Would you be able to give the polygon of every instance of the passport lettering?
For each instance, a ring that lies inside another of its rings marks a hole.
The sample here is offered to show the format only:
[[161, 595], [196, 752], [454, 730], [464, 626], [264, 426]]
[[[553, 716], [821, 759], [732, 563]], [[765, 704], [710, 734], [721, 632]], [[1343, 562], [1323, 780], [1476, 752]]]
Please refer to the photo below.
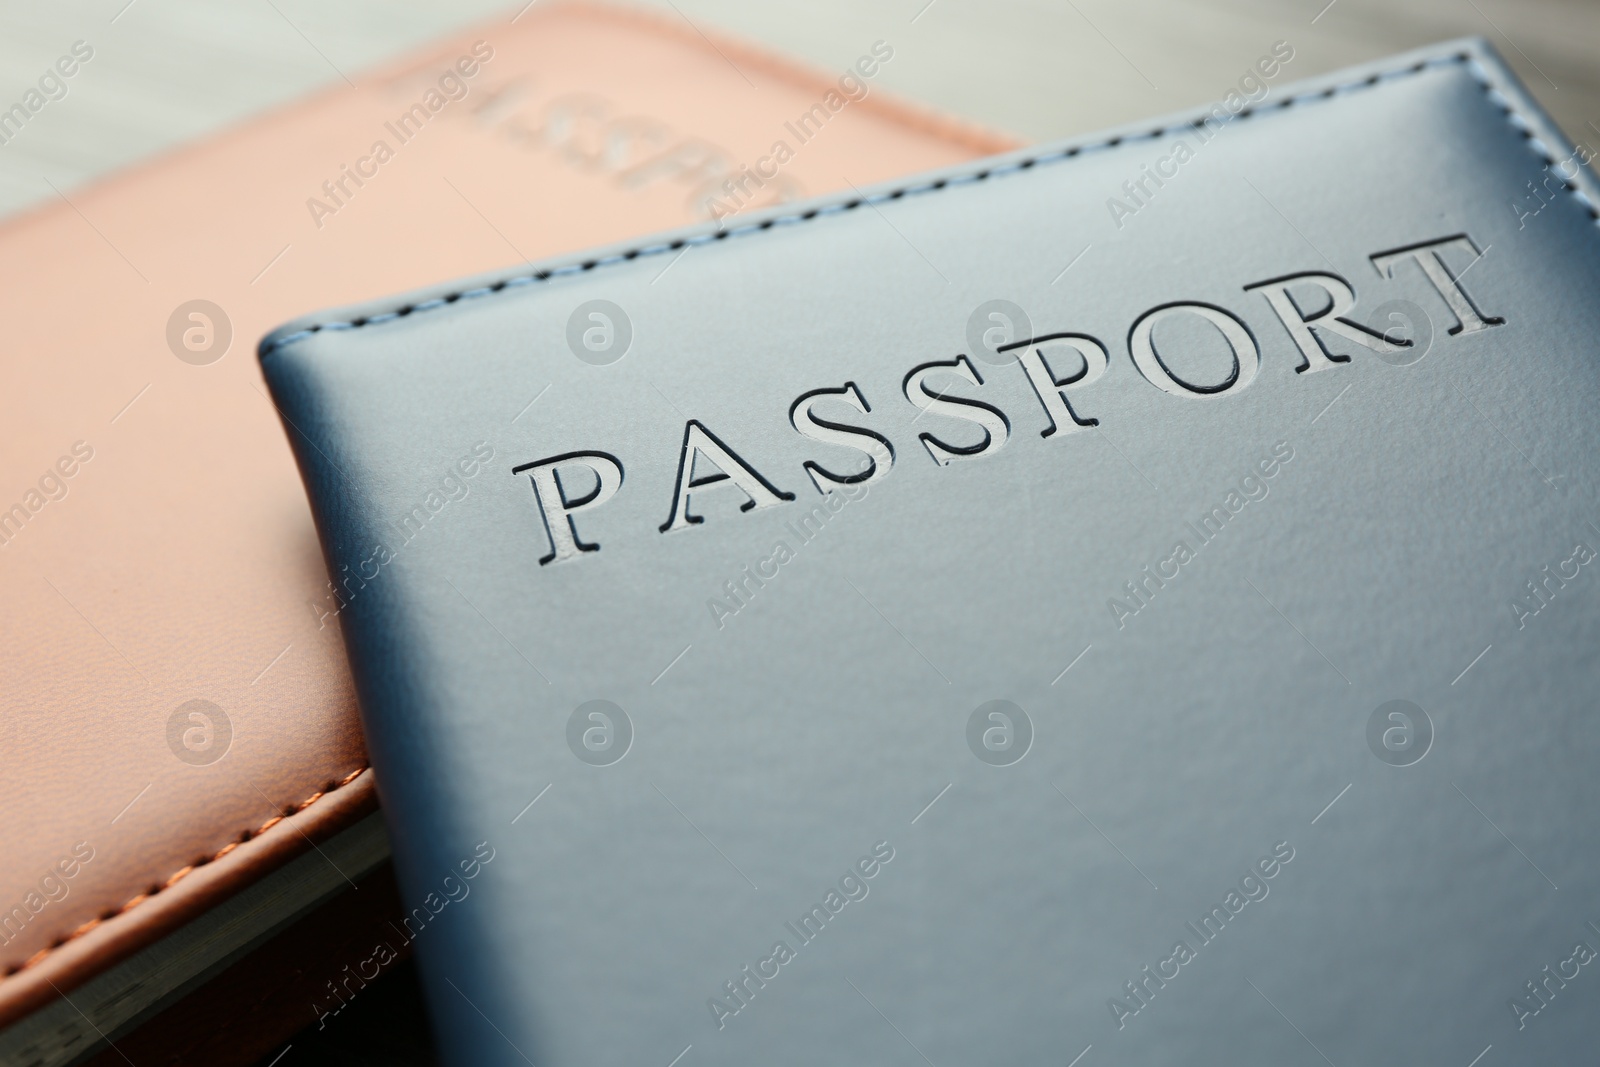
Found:
[[[1192, 402], [1222, 401], [1251, 387], [1261, 366], [1262, 352], [1255, 336], [1234, 311], [1202, 302], [1170, 302], [1148, 309], [1131, 322], [1126, 351], [1143, 380], [1167, 395]], [[1351, 357], [1326, 347], [1330, 337], [1381, 353], [1411, 346], [1411, 341], [1365, 325], [1351, 316], [1358, 299], [1349, 281], [1331, 272], [1304, 271], [1248, 284], [1241, 291], [1262, 296], [1295, 348], [1298, 374], [1322, 373], [1349, 363]], [[900, 390], [902, 399], [924, 413], [968, 424], [960, 434], [935, 427], [918, 433], [916, 442], [940, 466], [990, 456], [1005, 447], [1013, 434], [1013, 417], [988, 400], [946, 392], [959, 383], [981, 392], [986, 380], [967, 353], [922, 363], [905, 373]], [[1097, 337], [1060, 331], [999, 346], [1025, 375], [1048, 423], [1041, 438], [1070, 434], [1097, 425], [1092, 413], [1094, 386], [1110, 366], [1109, 348]], [[578, 515], [603, 505], [623, 489], [623, 460], [606, 451], [572, 451], [514, 466], [512, 474], [527, 473], [550, 547], [540, 565], [572, 561], [601, 548], [578, 535]], [[844, 486], [865, 486], [887, 476], [899, 458], [888, 437], [859, 423], [874, 410], [865, 390], [853, 381], [839, 387], [814, 389], [798, 397], [789, 409], [789, 425], [807, 441], [853, 449], [864, 455], [853, 471], [839, 472], [809, 458], [801, 464], [814, 489], [825, 497]], [[702, 421], [688, 419], [678, 449], [677, 474], [660, 534], [677, 534], [704, 523], [694, 502], [711, 491], [735, 490], [745, 498], [738, 510], [748, 512], [784, 506], [796, 500]], [[1370, 262], [1381, 277], [1428, 290], [1445, 310], [1449, 336], [1476, 333], [1504, 324], [1504, 319], [1482, 311], [1460, 279], [1482, 253], [1465, 233], [1371, 254]], [[1178, 373], [1155, 339], [1162, 322], [1181, 322], [1216, 333], [1227, 345], [1230, 367], [1217, 381], [1197, 381]]]

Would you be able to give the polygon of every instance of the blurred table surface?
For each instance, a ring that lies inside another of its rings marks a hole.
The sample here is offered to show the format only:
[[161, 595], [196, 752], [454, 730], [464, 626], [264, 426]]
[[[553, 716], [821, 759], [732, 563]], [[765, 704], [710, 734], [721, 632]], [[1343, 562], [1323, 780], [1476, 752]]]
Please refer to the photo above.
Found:
[[[1297, 51], [1289, 75], [1302, 77], [1443, 39], [1472, 34], [1491, 39], [1574, 141], [1600, 147], [1600, 5], [1591, 0], [1242, 0], [817, 0], [753, 3], [742, 0], [640, 0], [704, 29], [729, 31], [827, 68], [843, 69], [881, 38], [897, 50], [878, 83], [902, 95], [1038, 142], [1217, 100], [1274, 41], [1288, 40]], [[96, 56], [70, 83], [70, 92], [0, 150], [0, 216], [24, 209], [145, 158], [344, 79], [358, 84], [364, 70], [443, 34], [510, 19], [524, 6], [488, 0], [339, 0], [51, 0], [0, 0], [0, 110], [12, 105], [74, 41], [87, 41]]]

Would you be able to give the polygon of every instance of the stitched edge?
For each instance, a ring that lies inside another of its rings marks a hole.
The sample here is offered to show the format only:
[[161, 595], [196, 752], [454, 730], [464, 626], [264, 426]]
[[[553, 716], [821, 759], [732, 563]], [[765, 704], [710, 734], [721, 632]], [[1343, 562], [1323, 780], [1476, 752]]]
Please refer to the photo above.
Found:
[[[1006, 164], [817, 207], [799, 213], [774, 216], [761, 222], [630, 249], [624, 252], [525, 274], [350, 320], [318, 323], [272, 340], [259, 348], [260, 359], [323, 331], [349, 330], [387, 322], [455, 303], [627, 261], [807, 221], [913, 195], [922, 195], [1062, 161], [1091, 152], [1154, 139], [1203, 127], [1204, 119], [1197, 118], [1133, 134], [1125, 134], [1032, 156]], [[1266, 106], [1242, 108], [1233, 119], [1247, 119], [1266, 113], [1364, 90], [1389, 81], [1461, 63], [1511, 125], [1550, 168], [1558, 161], [1514, 102], [1495, 85], [1492, 74], [1469, 52], [1460, 52], [1425, 60], [1320, 90], [1300, 94]], [[1600, 209], [1573, 179], [1556, 174], [1563, 187], [1579, 201], [1593, 220], [1600, 224]]]
[[[1509, 124], [1519, 133], [1540, 158], [1545, 161], [1546, 169], [1556, 166], [1558, 162], [1549, 146], [1541, 140], [1529, 121], [1517, 110], [1514, 102], [1497, 88], [1488, 72], [1474, 59], [1468, 59], [1469, 71], [1479, 82], [1490, 102], [1501, 109]], [[1558, 179], [1566, 190], [1573, 195], [1589, 214], [1591, 220], [1600, 224], [1600, 209], [1587, 193], [1572, 179], [1557, 173]]]
[[199, 868], [222, 858], [243, 844], [256, 838], [287, 818], [299, 814], [326, 797], [346, 787], [367, 770], [369, 765], [365, 764], [324, 790], [319, 790], [281, 814], [276, 815], [254, 830], [246, 830], [235, 840], [208, 857], [202, 858], [181, 868], [163, 881], [129, 899], [120, 907], [108, 910], [55, 940], [19, 965], [15, 965], [0, 973], [0, 987], [13, 976], [37, 965], [62, 946], [87, 934], [101, 925], [125, 913], [176, 884]]

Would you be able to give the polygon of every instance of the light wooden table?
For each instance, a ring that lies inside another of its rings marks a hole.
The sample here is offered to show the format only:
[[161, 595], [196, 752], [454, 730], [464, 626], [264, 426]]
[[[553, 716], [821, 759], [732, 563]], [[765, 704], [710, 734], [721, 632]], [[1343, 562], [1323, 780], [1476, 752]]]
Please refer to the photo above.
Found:
[[[1304, 76], [1446, 38], [1477, 33], [1493, 41], [1572, 137], [1600, 149], [1600, 5], [1587, 0], [1115, 0], [810, 0], [782, 3], [736, 0], [644, 0], [702, 27], [742, 35], [824, 67], [844, 68], [880, 38], [896, 49], [878, 82], [893, 91], [1036, 141], [1083, 132], [1218, 99], [1255, 59], [1280, 39], [1296, 48], [1288, 76]], [[0, 0], [0, 110], [10, 106], [78, 39], [94, 47], [94, 58], [71, 80], [67, 97], [51, 103], [0, 151], [0, 214], [16, 211], [144, 158], [341, 79], [360, 80], [362, 70], [443, 33], [517, 13], [497, 0], [337, 0], [49, 0]]]

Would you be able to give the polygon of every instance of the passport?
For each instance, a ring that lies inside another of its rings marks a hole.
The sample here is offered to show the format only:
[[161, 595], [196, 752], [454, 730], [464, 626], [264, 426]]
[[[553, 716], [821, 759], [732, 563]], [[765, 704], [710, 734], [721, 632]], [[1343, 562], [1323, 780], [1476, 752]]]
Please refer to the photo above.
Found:
[[[64, 1064], [107, 1037], [137, 1061], [181, 1053], [206, 1063], [253, 1062], [360, 991], [376, 942], [348, 946], [319, 936], [255, 968], [261, 987], [187, 1008], [175, 1003], [197, 979], [385, 860], [388, 852], [338, 626], [338, 606], [293, 463], [248, 343], [289, 314], [589, 246], [977, 157], [1016, 143], [893, 100], [869, 41], [850, 70], [812, 70], [665, 15], [599, 4], [544, 4], [518, 11], [280, 110], [6, 221], [0, 232], [0, 310], [9, 342], [0, 372], [0, 598], [8, 608], [0, 681], [7, 762], [0, 857], [0, 1063]], [[168, 1048], [126, 1037], [160, 1007]], [[796, 150], [779, 170], [756, 171], [781, 136]], [[393, 895], [361, 891], [379, 914]]]
[[[1467, 39], [1297, 84], [1264, 80], [1192, 112], [300, 319], [264, 338], [259, 356], [307, 486], [331, 574], [407, 906], [438, 935], [417, 946], [443, 1054], [450, 1063], [1139, 1063], [1573, 1062], [1600, 1037], [1594, 757], [1596, 472], [1600, 241], [1593, 174], [1484, 42]], [[1534, 218], [1517, 209], [1521, 189], [1549, 179], [1561, 190]]]

